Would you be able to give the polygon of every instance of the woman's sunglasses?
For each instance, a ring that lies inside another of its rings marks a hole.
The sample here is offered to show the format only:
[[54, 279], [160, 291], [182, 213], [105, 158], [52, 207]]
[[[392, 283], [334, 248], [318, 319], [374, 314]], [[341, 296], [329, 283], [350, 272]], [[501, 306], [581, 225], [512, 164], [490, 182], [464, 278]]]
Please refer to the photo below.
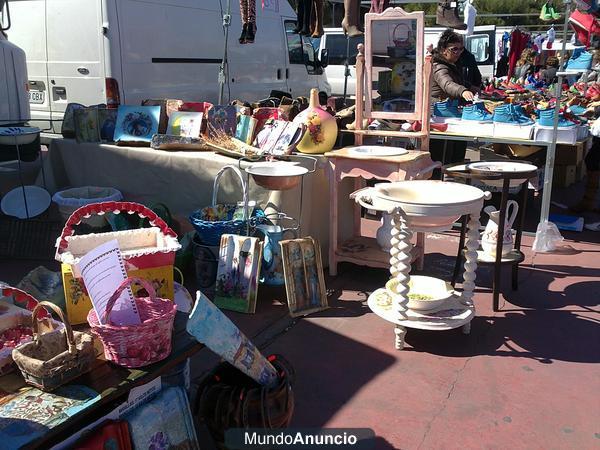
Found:
[[456, 54], [462, 53], [464, 49], [464, 47], [460, 46], [462, 47], [449, 47], [448, 49], [451, 53]]

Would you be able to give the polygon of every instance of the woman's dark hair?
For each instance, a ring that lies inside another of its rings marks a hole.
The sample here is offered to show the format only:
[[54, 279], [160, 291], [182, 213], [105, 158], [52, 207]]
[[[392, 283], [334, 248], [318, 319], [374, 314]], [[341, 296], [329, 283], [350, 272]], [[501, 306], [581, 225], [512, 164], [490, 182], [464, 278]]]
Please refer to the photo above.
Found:
[[438, 41], [437, 47], [437, 51], [440, 52], [448, 48], [450, 44], [457, 43], [463, 43], [463, 39], [462, 36], [455, 32], [451, 29], [446, 29], [441, 35]]

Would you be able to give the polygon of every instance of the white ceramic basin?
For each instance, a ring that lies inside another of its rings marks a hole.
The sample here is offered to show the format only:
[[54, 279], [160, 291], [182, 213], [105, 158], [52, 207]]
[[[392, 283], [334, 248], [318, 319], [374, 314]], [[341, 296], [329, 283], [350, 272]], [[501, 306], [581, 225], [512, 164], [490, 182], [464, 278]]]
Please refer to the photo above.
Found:
[[251, 175], [257, 184], [269, 190], [286, 190], [297, 186], [301, 181], [303, 175], [308, 173], [308, 169], [295, 163], [283, 162], [280, 161], [276, 162], [266, 162], [253, 164], [244, 170]]
[[390, 212], [399, 207], [407, 214], [412, 227], [417, 229], [440, 230], [447, 229], [472, 207], [483, 202], [484, 192], [476, 187], [462, 184], [432, 180], [416, 180], [391, 183], [380, 183], [371, 188], [365, 189], [355, 194], [356, 201], [365, 207], [382, 211]]
[[0, 127], [0, 144], [5, 145], [25, 145], [33, 142], [39, 135], [40, 129], [36, 127]]
[[[473, 172], [484, 173], [506, 173], [517, 174], [521, 172], [524, 173], [529, 173], [538, 169], [535, 165], [520, 162], [508, 161], [490, 161], [486, 162], [477, 162], [466, 164], [465, 168], [469, 169]], [[480, 181], [488, 186], [503, 187], [503, 180], [482, 180]], [[515, 187], [525, 182], [527, 178], [510, 179], [510, 187]]]

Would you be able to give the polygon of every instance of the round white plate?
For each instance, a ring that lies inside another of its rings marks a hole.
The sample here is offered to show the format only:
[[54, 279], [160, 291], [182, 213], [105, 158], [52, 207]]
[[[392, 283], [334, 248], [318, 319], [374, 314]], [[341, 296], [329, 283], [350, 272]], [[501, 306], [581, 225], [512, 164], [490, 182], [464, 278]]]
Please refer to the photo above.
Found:
[[372, 156], [377, 157], [398, 156], [403, 155], [408, 153], [408, 149], [397, 147], [375, 146], [359, 146], [350, 148], [350, 152], [358, 156], [368, 157]]
[[508, 172], [513, 173], [537, 171], [537, 166], [530, 164], [518, 162], [504, 161], [489, 161], [487, 162], [476, 162], [467, 164], [466, 167], [471, 170], [481, 172], [489, 172], [504, 173]]
[[0, 144], [7, 145], [23, 145], [28, 144], [34, 141], [40, 133], [40, 129], [36, 127], [0, 127]]
[[8, 192], [2, 199], [0, 206], [4, 214], [22, 219], [35, 217], [47, 210], [51, 203], [51, 195], [44, 189], [37, 186], [30, 185], [25, 187], [25, 195], [27, 199], [27, 209], [29, 213], [29, 217], [27, 216], [22, 187], [18, 187]]

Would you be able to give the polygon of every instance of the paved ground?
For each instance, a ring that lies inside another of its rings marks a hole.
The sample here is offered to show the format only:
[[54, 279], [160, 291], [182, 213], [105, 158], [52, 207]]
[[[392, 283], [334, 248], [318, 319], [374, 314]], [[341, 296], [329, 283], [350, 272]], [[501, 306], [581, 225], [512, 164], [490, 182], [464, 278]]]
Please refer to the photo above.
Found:
[[[564, 234], [568, 238], [561, 253], [531, 256], [531, 238], [525, 238], [526, 261], [521, 265], [519, 291], [510, 291], [510, 271], [504, 273], [504, 292], [500, 312], [492, 313], [490, 288], [491, 270], [485, 267], [479, 268], [475, 300], [478, 310], [469, 337], [457, 331], [435, 332], [409, 330], [404, 351], [393, 350], [393, 327], [371, 313], [365, 303], [368, 293], [383, 285], [388, 276], [385, 270], [374, 270], [343, 264], [338, 277], [326, 281], [332, 292], [330, 310], [303, 319], [291, 320], [287, 314], [284, 290], [261, 288], [257, 313], [253, 315], [230, 314], [234, 321], [267, 353], [281, 353], [292, 363], [296, 371], [296, 408], [292, 425], [306, 427], [370, 427], [379, 435], [377, 449], [461, 449], [468, 448], [511, 449], [588, 449], [600, 447], [600, 334], [598, 307], [600, 295], [600, 246], [596, 233], [581, 233]], [[427, 240], [426, 273], [447, 277], [452, 269], [458, 236], [450, 234], [433, 235]], [[14, 283], [41, 261], [0, 261], [0, 279]], [[205, 349], [193, 359], [193, 374], [198, 375], [217, 362], [215, 356]], [[47, 267], [57, 270], [57, 263], [41, 260]]]

